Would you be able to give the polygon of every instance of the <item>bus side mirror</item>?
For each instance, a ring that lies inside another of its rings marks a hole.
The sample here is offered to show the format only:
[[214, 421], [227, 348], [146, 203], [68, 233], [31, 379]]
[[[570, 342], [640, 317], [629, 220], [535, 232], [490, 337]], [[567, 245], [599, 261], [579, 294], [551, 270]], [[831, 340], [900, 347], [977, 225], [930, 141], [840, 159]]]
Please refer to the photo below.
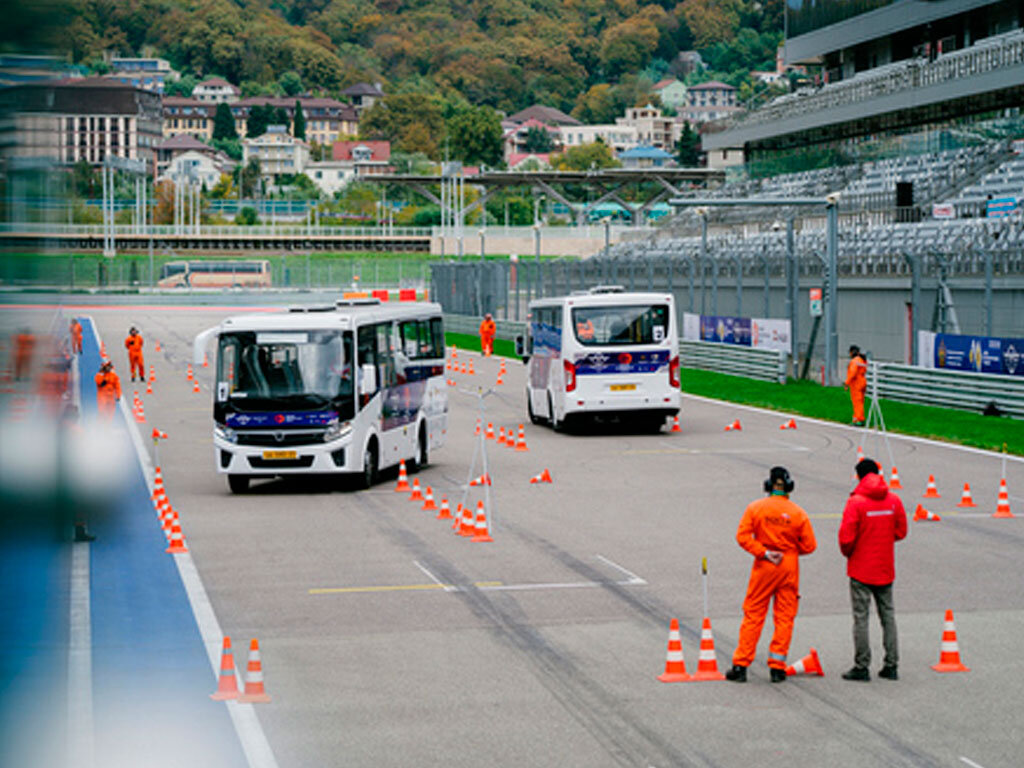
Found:
[[360, 388], [359, 390], [361, 395], [372, 395], [377, 391], [376, 374], [376, 367], [372, 364], [363, 364], [360, 368]]
[[524, 336], [518, 334], [515, 338], [515, 354], [522, 359], [524, 363], [528, 361], [528, 356], [526, 353]]

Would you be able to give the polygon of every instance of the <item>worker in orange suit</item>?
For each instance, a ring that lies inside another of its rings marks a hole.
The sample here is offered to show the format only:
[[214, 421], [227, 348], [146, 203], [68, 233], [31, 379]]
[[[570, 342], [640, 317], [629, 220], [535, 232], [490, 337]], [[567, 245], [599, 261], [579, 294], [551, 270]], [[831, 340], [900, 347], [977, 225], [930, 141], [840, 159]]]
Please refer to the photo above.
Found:
[[479, 330], [481, 341], [481, 346], [484, 356], [491, 356], [493, 352], [493, 344], [496, 331], [496, 325], [491, 313], [487, 313], [481, 323]]
[[129, 362], [131, 378], [132, 382], [136, 381], [136, 370], [140, 381], [145, 381], [144, 368], [144, 362], [142, 350], [143, 346], [143, 339], [139, 333], [137, 328], [131, 326], [128, 337], [125, 340], [125, 346], [128, 351]]
[[867, 364], [864, 356], [857, 345], [851, 345], [849, 349], [850, 360], [844, 385], [849, 391], [853, 409], [852, 425], [857, 426], [865, 426], [864, 402], [867, 384], [866, 377]]
[[739, 633], [739, 641], [733, 657], [733, 665], [725, 677], [733, 682], [747, 682], [747, 669], [755, 658], [757, 646], [770, 603], [774, 598], [774, 633], [769, 647], [768, 664], [772, 683], [784, 682], [786, 678], [787, 657], [799, 600], [799, 556], [809, 554], [816, 549], [816, 539], [806, 512], [788, 498], [795, 485], [785, 467], [775, 466], [763, 486], [768, 496], [753, 502], [746, 508], [738, 528], [736, 537], [739, 545], [753, 556], [754, 560], [743, 608], [744, 615]]
[[83, 330], [81, 325], [77, 318], [72, 318], [70, 325], [70, 334], [72, 345], [72, 350], [74, 354], [81, 354], [82, 350]]
[[15, 336], [13, 346], [14, 357], [13, 362], [15, 380], [24, 380], [30, 375], [32, 359], [36, 341], [35, 337], [28, 328], [22, 328]]
[[117, 403], [122, 394], [120, 381], [118, 376], [114, 371], [112, 362], [107, 360], [102, 363], [99, 372], [94, 376], [97, 389], [97, 409], [100, 415], [109, 418], [113, 417]]

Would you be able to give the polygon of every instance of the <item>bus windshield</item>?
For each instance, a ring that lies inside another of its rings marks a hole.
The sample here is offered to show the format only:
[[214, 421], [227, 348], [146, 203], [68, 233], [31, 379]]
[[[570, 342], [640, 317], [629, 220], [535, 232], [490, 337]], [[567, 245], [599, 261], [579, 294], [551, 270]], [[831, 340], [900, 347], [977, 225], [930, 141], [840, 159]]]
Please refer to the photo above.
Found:
[[669, 308], [667, 304], [653, 305], [607, 305], [572, 308], [572, 320], [575, 337], [579, 343], [585, 346], [621, 346], [662, 343], [669, 333]]
[[228, 385], [227, 397], [232, 409], [245, 411], [329, 409], [338, 411], [342, 421], [354, 417], [355, 395], [351, 333], [331, 330], [289, 330], [237, 332], [220, 335], [219, 381]]

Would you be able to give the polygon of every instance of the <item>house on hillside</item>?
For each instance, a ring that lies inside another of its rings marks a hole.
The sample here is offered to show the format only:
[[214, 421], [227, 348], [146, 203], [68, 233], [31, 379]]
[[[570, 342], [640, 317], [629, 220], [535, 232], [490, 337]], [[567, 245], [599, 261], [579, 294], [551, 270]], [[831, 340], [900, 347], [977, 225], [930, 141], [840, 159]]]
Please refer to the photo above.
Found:
[[150, 57], [115, 57], [108, 59], [111, 71], [106, 77], [134, 87], [160, 94], [164, 92], [165, 82], [179, 80], [179, 74], [173, 69], [168, 61], [163, 59]]
[[166, 167], [156, 181], [170, 180], [176, 177], [181, 177], [193, 179], [208, 191], [212, 189], [220, 180], [222, 175], [231, 175], [237, 164], [221, 152], [205, 152], [190, 150], [175, 156]]
[[668, 107], [675, 110], [686, 104], [686, 100], [687, 88], [682, 82], [674, 78], [668, 78], [660, 81], [652, 87], [652, 93], [658, 96], [663, 107]]
[[223, 78], [217, 77], [211, 77], [196, 85], [192, 92], [192, 98], [198, 101], [216, 104], [221, 103], [235, 103], [240, 97], [240, 90]]
[[523, 171], [550, 170], [551, 166], [550, 161], [551, 153], [514, 153], [508, 157], [506, 161], [508, 170], [513, 171]]
[[669, 167], [675, 165], [674, 156], [660, 148], [647, 145], [641, 145], [619, 153], [618, 158], [622, 163], [624, 168], [632, 169]]
[[546, 125], [558, 127], [563, 126], [574, 126], [583, 125], [580, 121], [556, 108], [542, 105], [534, 105], [507, 117], [502, 121], [502, 125], [520, 125], [528, 121], [533, 120]]
[[595, 125], [563, 126], [559, 128], [562, 146], [566, 149], [585, 145], [600, 141], [610, 148], [614, 154], [639, 145], [638, 133], [636, 127], [616, 124], [599, 124]]
[[168, 138], [180, 135], [188, 135], [201, 140], [211, 140], [213, 133], [214, 118], [216, 109], [215, 105], [201, 102], [195, 99], [175, 96], [164, 96], [162, 100], [163, 135]]
[[644, 144], [662, 149], [670, 150], [674, 147], [673, 126], [673, 118], [664, 116], [661, 110], [649, 104], [643, 107], [628, 108], [624, 117], [616, 118], [616, 124], [620, 126], [635, 128], [638, 142]]
[[330, 159], [322, 161], [306, 163], [305, 174], [326, 194], [331, 195], [347, 186], [351, 181], [367, 176], [391, 173], [395, 169], [390, 164], [391, 146], [389, 141], [335, 141], [332, 146]]
[[349, 87], [343, 90], [341, 95], [348, 97], [356, 111], [360, 115], [366, 110], [370, 108], [379, 100], [384, 96], [380, 83], [371, 84], [363, 82]]
[[214, 148], [188, 134], [179, 134], [166, 139], [156, 146], [156, 163], [157, 177], [162, 176], [172, 161], [178, 156], [187, 152], [196, 152], [213, 156], [218, 153]]
[[286, 125], [271, 125], [263, 135], [255, 138], [247, 138], [242, 141], [243, 149], [243, 165], [247, 165], [251, 158], [259, 164], [261, 177], [275, 183], [278, 176], [304, 173], [309, 160], [309, 146], [305, 141], [297, 139], [289, 134]]
[[736, 103], [736, 89], [732, 86], [719, 81], [711, 81], [689, 87], [687, 94], [687, 105], [679, 110], [677, 119], [687, 121], [694, 125], [699, 125], [710, 121], [724, 118], [740, 110]]
[[359, 117], [355, 108], [351, 105], [329, 98], [302, 96], [300, 97], [250, 97], [231, 104], [237, 132], [240, 137], [246, 136], [248, 115], [253, 107], [269, 104], [284, 111], [288, 119], [288, 130], [292, 130], [296, 100], [300, 104], [306, 123], [306, 141], [330, 147], [340, 136], [357, 135], [359, 130]]
[[513, 155], [521, 154], [529, 152], [528, 143], [528, 137], [531, 131], [541, 131], [547, 134], [551, 145], [549, 151], [560, 151], [562, 135], [558, 126], [546, 124], [536, 119], [532, 118], [521, 123], [509, 125], [504, 131], [503, 136], [504, 158], [507, 164]]

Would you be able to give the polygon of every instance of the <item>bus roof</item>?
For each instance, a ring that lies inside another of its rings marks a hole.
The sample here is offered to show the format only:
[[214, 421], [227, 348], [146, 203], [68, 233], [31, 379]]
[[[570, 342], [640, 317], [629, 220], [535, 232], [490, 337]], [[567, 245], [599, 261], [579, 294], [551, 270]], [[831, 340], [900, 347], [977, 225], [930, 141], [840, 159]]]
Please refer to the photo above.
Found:
[[294, 308], [284, 308], [280, 311], [233, 316], [225, 319], [219, 326], [220, 332], [235, 331], [259, 331], [283, 329], [351, 329], [362, 325], [390, 320], [408, 320], [442, 315], [442, 309], [439, 304], [430, 302], [404, 302], [392, 304], [387, 303], [360, 305], [346, 305], [333, 308], [312, 306], [299, 311]]
[[606, 292], [597, 293], [587, 292], [557, 297], [553, 297], [533, 300], [529, 304], [529, 308], [540, 307], [549, 307], [570, 305], [577, 306], [589, 306], [626, 305], [649, 302], [662, 301], [674, 302], [671, 294], [662, 292]]

